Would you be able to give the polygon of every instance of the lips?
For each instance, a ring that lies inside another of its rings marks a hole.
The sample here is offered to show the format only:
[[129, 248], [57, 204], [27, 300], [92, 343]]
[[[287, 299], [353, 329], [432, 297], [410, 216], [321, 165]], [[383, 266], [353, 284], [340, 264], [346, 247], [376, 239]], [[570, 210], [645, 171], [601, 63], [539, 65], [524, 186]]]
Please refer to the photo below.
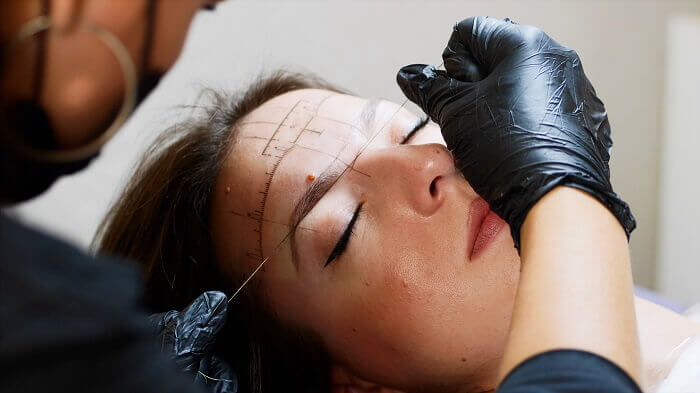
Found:
[[482, 198], [477, 198], [471, 204], [469, 210], [468, 219], [467, 253], [471, 261], [476, 258], [492, 243], [492, 241], [505, 225], [505, 222], [494, 212], [489, 207], [488, 203]]

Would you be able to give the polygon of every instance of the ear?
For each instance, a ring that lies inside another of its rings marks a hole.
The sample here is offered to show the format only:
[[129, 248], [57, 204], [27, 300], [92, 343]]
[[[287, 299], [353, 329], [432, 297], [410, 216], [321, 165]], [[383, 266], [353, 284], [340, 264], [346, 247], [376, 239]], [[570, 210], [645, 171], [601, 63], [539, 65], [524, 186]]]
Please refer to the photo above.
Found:
[[332, 393], [402, 393], [402, 392], [384, 387], [378, 384], [367, 381], [360, 378], [343, 366], [337, 365], [333, 365], [331, 369], [331, 377]]

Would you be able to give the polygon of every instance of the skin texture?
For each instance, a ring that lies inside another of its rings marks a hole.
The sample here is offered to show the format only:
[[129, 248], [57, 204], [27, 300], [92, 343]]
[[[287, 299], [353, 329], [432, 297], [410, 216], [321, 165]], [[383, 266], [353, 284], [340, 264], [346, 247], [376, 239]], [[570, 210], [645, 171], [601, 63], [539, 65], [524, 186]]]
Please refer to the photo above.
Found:
[[[416, 133], [405, 146], [399, 143], [420, 119], [393, 102], [375, 101], [319, 90], [293, 91], [268, 101], [243, 119], [234, 145], [219, 176], [212, 201], [212, 228], [218, 263], [235, 278], [247, 275], [286, 237], [295, 205], [304, 191], [330, 171], [344, 170], [347, 162], [353, 164], [300, 223], [293, 240], [285, 241], [252, 282], [283, 321], [309, 328], [319, 334], [337, 364], [334, 377], [336, 384], [355, 376], [384, 386], [413, 391], [480, 390], [493, 388], [507, 334], [519, 273], [519, 260], [506, 225], [488, 246], [471, 260], [467, 242], [469, 207], [479, 197], [456, 170], [438, 129], [433, 123]], [[361, 202], [362, 207], [345, 252], [324, 268], [325, 262]], [[368, 121], [368, 109], [377, 104], [374, 118]]]
[[[177, 0], [157, 1], [153, 31], [153, 42], [146, 70], [139, 70], [146, 26], [146, 0], [113, 1], [109, 0], [51, 0], [50, 5], [52, 23], [65, 33], [52, 35], [47, 41], [44, 81], [41, 87], [41, 106], [45, 109], [53, 124], [57, 142], [64, 148], [76, 147], [92, 140], [96, 129], [103, 125], [112, 116], [112, 110], [121, 104], [124, 90], [122, 72], [113, 54], [102, 42], [83, 30], [70, 27], [85, 22], [96, 24], [114, 34], [127, 49], [140, 75], [146, 72], [166, 71], [173, 65], [181, 50], [191, 21], [195, 14], [202, 6], [217, 2], [204, 0]], [[3, 101], [11, 101], [31, 98], [34, 84], [33, 70], [36, 59], [35, 40], [29, 40], [8, 56], [1, 76]], [[21, 25], [40, 14], [40, 2], [36, 0], [10, 0], [0, 4], [1, 36], [3, 42], [14, 36]]]
[[529, 212], [522, 227], [522, 270], [508, 344], [501, 369], [502, 377], [525, 360], [544, 351], [563, 348], [577, 349], [598, 354], [616, 364], [641, 386], [642, 381], [640, 349], [635, 313], [632, 278], [627, 239], [624, 229], [614, 215], [601, 203], [588, 193], [570, 187], [557, 187], [540, 199]]

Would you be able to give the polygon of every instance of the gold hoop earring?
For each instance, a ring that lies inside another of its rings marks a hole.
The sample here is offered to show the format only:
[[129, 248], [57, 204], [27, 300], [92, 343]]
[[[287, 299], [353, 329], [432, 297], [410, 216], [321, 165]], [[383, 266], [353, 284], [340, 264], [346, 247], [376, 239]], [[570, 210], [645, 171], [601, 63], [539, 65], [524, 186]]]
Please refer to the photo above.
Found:
[[[41, 161], [57, 163], [72, 162], [88, 158], [95, 155], [100, 149], [121, 127], [134, 109], [137, 97], [137, 77], [134, 63], [127, 49], [113, 33], [106, 29], [90, 22], [80, 22], [73, 27], [93, 34], [104, 44], [108, 47], [117, 60], [123, 73], [125, 92], [122, 104], [116, 116], [108, 128], [93, 140], [85, 145], [76, 148], [64, 150], [43, 150], [23, 144], [18, 147], [26, 154]], [[53, 28], [50, 18], [46, 16], [39, 16], [21, 26], [11, 43], [10, 50], [35, 35]]]

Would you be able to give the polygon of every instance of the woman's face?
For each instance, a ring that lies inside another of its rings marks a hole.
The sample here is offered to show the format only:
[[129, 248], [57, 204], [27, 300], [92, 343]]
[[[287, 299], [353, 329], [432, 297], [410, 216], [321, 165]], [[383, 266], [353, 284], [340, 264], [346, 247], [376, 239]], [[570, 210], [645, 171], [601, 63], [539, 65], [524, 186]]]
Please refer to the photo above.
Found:
[[264, 258], [270, 257], [255, 279], [274, 311], [284, 321], [316, 331], [339, 366], [364, 379], [395, 388], [410, 390], [449, 390], [459, 385], [491, 389], [506, 340], [519, 272], [519, 260], [505, 222], [486, 215], [487, 207], [456, 169], [438, 128], [432, 122], [417, 130], [408, 140], [404, 138], [421, 120], [395, 103], [365, 99], [322, 90], [307, 89], [291, 92], [268, 101], [242, 120], [236, 142], [218, 178], [213, 200], [212, 223], [218, 261], [231, 273], [248, 276]]

